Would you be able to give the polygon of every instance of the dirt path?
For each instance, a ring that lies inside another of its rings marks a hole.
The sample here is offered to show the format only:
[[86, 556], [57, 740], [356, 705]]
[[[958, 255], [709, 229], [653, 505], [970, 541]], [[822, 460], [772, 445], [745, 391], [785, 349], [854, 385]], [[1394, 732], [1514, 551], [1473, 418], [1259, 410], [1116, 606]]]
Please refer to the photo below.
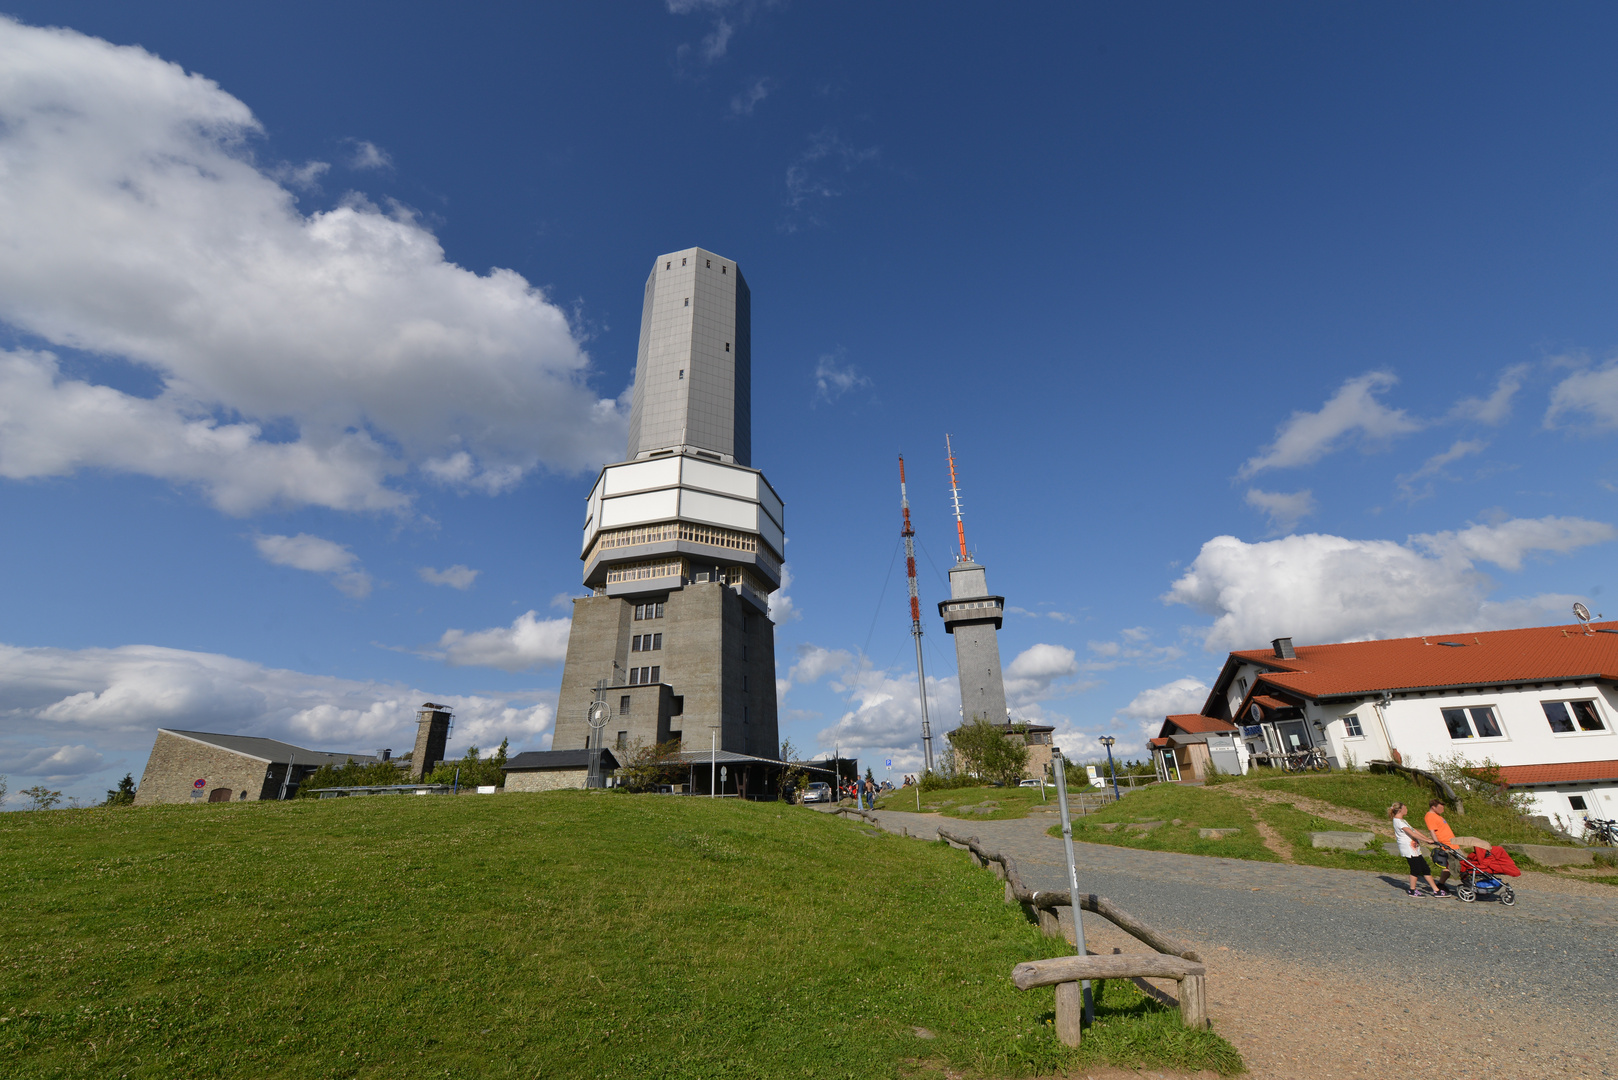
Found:
[[1361, 831], [1371, 831], [1390, 840], [1393, 836], [1391, 824], [1386, 820], [1364, 812], [1331, 804], [1309, 797], [1290, 792], [1255, 789], [1230, 784], [1222, 789], [1226, 793], [1244, 800], [1289, 805], [1301, 811], [1329, 820], [1353, 826]]
[[1276, 854], [1283, 863], [1295, 864], [1296, 860], [1290, 843], [1272, 827], [1260, 819], [1255, 809], [1249, 805], [1248, 810], [1255, 830], [1262, 840], [1266, 848]]

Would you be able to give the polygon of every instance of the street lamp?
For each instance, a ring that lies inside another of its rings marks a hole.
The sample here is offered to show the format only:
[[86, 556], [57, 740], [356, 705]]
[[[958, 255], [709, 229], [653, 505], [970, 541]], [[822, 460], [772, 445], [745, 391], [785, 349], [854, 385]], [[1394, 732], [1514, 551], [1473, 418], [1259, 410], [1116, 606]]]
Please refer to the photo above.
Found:
[[1112, 755], [1112, 747], [1116, 741], [1115, 737], [1109, 735], [1100, 737], [1100, 741], [1107, 749], [1109, 769], [1112, 779], [1115, 796], [1115, 802], [1121, 798], [1118, 788], [1116, 770]]

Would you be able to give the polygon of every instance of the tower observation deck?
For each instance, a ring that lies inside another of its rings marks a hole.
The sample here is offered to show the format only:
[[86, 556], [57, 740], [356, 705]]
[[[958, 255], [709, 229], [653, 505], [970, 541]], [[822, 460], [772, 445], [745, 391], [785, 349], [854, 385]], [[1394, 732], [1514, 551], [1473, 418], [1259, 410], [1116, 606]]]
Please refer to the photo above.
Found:
[[582, 579], [594, 594], [575, 601], [552, 749], [585, 748], [593, 702], [606, 703], [602, 745], [622, 748], [681, 739], [689, 750], [721, 749], [774, 758], [778, 751], [773, 629], [767, 599], [780, 585], [784, 542], [782, 501], [760, 471], [751, 468], [750, 291], [735, 262], [700, 247], [659, 256], [646, 283], [625, 461], [604, 466], [588, 498], [581, 545]]

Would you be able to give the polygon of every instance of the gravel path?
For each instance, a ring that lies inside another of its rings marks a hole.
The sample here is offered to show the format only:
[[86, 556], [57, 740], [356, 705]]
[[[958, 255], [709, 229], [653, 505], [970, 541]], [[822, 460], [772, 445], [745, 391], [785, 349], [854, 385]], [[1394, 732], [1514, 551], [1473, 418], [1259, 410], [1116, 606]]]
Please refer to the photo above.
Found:
[[[1355, 1076], [1436, 1069], [1453, 1078], [1496, 1072], [1509, 1062], [1541, 1076], [1618, 1076], [1618, 888], [1530, 873], [1516, 879], [1517, 905], [1407, 897], [1403, 878], [1371, 872], [1252, 862], [1076, 843], [1080, 889], [1107, 896], [1132, 913], [1201, 947], [1210, 962], [1210, 997], [1215, 1024], [1242, 1050], [1256, 1076]], [[965, 821], [928, 814], [881, 811], [883, 827], [932, 840], [940, 826], [1013, 856], [1029, 888], [1067, 888], [1062, 841], [1045, 834], [1053, 815], [1006, 821]], [[1085, 924], [1091, 949], [1137, 951], [1145, 948], [1093, 917]]]

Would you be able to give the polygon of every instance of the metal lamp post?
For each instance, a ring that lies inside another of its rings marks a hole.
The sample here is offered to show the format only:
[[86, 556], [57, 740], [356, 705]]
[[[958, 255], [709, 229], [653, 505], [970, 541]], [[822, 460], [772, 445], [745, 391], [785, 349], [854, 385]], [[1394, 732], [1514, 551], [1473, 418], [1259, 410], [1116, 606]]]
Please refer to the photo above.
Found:
[[1115, 736], [1101, 736], [1100, 741], [1107, 749], [1109, 771], [1111, 775], [1115, 796], [1115, 802], [1121, 799], [1118, 787], [1116, 772], [1112, 754], [1112, 747], [1116, 741]]

